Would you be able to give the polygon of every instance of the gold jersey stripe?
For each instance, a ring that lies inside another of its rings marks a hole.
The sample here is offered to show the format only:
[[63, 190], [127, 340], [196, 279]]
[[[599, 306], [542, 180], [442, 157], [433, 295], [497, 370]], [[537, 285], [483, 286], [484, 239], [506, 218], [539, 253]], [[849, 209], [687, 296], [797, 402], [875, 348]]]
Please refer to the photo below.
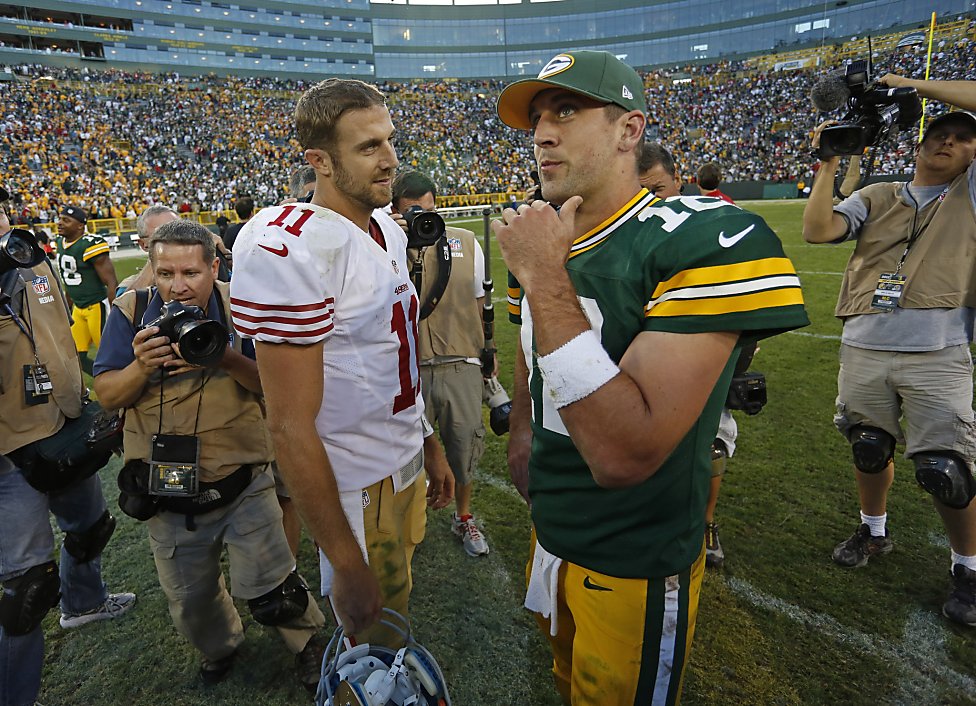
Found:
[[[635, 196], [620, 209], [603, 222], [578, 238], [574, 240], [569, 257], [572, 258], [589, 250], [605, 241], [616, 229], [619, 225], [626, 222], [638, 211], [660, 200], [643, 187]], [[646, 203], [641, 202], [646, 199]]]
[[514, 287], [508, 287], [507, 292], [508, 292], [508, 296], [516, 298], [520, 297], [521, 293], [521, 288]]
[[83, 261], [86, 261], [98, 255], [110, 252], [110, 246], [106, 243], [103, 243], [91, 246], [84, 251], [83, 257]]
[[688, 300], [672, 300], [663, 302], [655, 306], [644, 315], [648, 317], [665, 317], [719, 315], [804, 304], [800, 288], [786, 288], [778, 290], [757, 292], [738, 296]]
[[792, 262], [787, 258], [776, 257], [718, 266], [712, 266], [683, 270], [669, 279], [658, 284], [651, 298], [656, 299], [668, 291], [696, 286], [724, 284], [731, 282], [775, 275], [796, 274]]

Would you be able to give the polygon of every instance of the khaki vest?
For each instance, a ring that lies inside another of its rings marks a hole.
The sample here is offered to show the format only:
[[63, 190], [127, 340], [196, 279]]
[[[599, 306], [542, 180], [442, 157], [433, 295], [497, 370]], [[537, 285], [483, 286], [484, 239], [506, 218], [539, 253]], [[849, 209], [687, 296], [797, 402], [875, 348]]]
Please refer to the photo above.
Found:
[[[484, 338], [481, 315], [481, 308], [473, 295], [475, 271], [475, 236], [471, 231], [452, 227], [447, 227], [447, 237], [460, 247], [452, 247], [452, 266], [450, 278], [444, 293], [431, 315], [419, 323], [420, 361], [425, 362], [437, 356], [450, 356], [464, 358], [478, 358], [484, 345]], [[425, 272], [422, 302], [436, 277], [437, 253], [435, 248], [427, 248], [424, 254]]]
[[7, 454], [28, 444], [48, 437], [61, 429], [66, 419], [80, 416], [82, 395], [85, 389], [60, 283], [49, 261], [45, 261], [31, 270], [19, 269], [22, 278], [9, 293], [12, 307], [34, 338], [40, 362], [45, 365], [54, 388], [46, 403], [30, 406], [25, 405], [23, 365], [34, 365], [34, 355], [30, 341], [11, 317], [0, 312], [0, 454]]
[[[921, 231], [900, 272], [908, 278], [900, 302], [902, 308], [951, 308], [976, 306], [976, 269], [972, 266], [976, 253], [976, 219], [968, 188], [968, 175], [965, 171], [952, 181], [943, 201], [936, 199], [917, 214], [915, 228]], [[854, 250], [846, 268], [835, 313], [839, 317], [880, 312], [870, 306], [880, 274], [894, 272], [910, 237], [915, 208], [901, 199], [905, 183], [878, 183], [866, 187], [858, 192], [869, 208], [869, 218], [862, 227]]]
[[[162, 434], [194, 435], [195, 424], [200, 443], [201, 481], [210, 482], [222, 479], [243, 465], [269, 462], [273, 457], [271, 442], [258, 396], [242, 387], [224, 370], [209, 368], [183, 374], [174, 379], [167, 379], [162, 386], [163, 402]], [[126, 462], [137, 459], [149, 460], [152, 439], [159, 429], [161, 376], [155, 373], [146, 386], [141, 397], [126, 413], [124, 432], [124, 449]], [[132, 322], [136, 300], [135, 291], [130, 290], [113, 302]], [[215, 282], [223, 308], [223, 321], [227, 326], [231, 320], [229, 284]], [[242, 339], [235, 334], [232, 347], [240, 353]], [[216, 319], [211, 311], [207, 315]]]

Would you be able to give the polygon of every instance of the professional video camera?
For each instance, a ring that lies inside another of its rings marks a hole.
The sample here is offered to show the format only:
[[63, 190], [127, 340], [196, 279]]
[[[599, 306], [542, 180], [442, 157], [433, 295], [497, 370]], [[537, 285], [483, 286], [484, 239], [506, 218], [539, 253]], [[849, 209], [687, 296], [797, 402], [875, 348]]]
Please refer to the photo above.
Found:
[[226, 349], [228, 338], [227, 330], [219, 322], [207, 319], [202, 309], [192, 305], [187, 306], [175, 300], [163, 305], [158, 318], [142, 327], [159, 326], [159, 335], [167, 337], [170, 341], [179, 345], [181, 357], [188, 363], [205, 367], [213, 365], [220, 361]]
[[886, 140], [895, 126], [902, 130], [909, 129], [922, 116], [922, 105], [915, 89], [907, 87], [887, 88], [872, 82], [870, 64], [865, 59], [848, 63], [843, 72], [838, 71], [819, 81], [812, 90], [811, 97], [816, 107], [822, 111], [834, 111], [846, 103], [848, 110], [839, 124], [825, 128], [821, 133], [817, 154], [820, 159], [845, 155], [861, 155], [867, 146], [878, 146]]
[[38, 244], [35, 235], [27, 230], [15, 228], [0, 237], [0, 275], [17, 268], [29, 268], [41, 263], [45, 257], [44, 251]]
[[[15, 228], [0, 236], [0, 277], [18, 268], [32, 268], [45, 260], [45, 254], [38, 244], [34, 235], [29, 231]], [[0, 306], [10, 303], [10, 293], [4, 293], [2, 284], [0, 284]], [[8, 282], [8, 287], [12, 284]]]
[[408, 226], [408, 248], [422, 248], [435, 245], [439, 239], [446, 234], [446, 225], [444, 219], [435, 212], [424, 211], [420, 205], [413, 205], [402, 214]]

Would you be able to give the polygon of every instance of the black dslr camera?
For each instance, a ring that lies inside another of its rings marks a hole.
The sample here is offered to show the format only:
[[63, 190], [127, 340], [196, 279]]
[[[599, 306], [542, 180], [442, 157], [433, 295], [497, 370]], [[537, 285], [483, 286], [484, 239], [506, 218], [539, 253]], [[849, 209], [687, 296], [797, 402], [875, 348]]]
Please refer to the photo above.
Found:
[[743, 347], [739, 354], [736, 364], [725, 404], [728, 409], [744, 411], [747, 415], [757, 415], [767, 403], [767, 393], [765, 376], [759, 372], [749, 372], [749, 368], [752, 362], [757, 346], [754, 342]]
[[190, 364], [207, 367], [215, 364], [221, 360], [227, 346], [228, 332], [220, 322], [207, 319], [202, 309], [192, 305], [186, 306], [175, 300], [163, 305], [158, 318], [142, 327], [159, 326], [159, 335], [167, 337], [170, 341], [179, 345], [181, 357]]
[[446, 225], [444, 220], [438, 213], [425, 211], [418, 205], [412, 205], [402, 215], [408, 226], [408, 248], [423, 248], [435, 245], [440, 238], [446, 234]]
[[822, 131], [817, 156], [822, 159], [837, 156], [862, 154], [866, 146], [877, 146], [886, 140], [895, 126], [902, 130], [908, 129], [919, 120], [922, 114], [922, 105], [915, 89], [907, 87], [892, 88], [880, 87], [871, 81], [869, 61], [861, 60], [851, 62], [847, 65], [843, 74], [835, 74], [822, 84], [821, 95], [826, 95], [828, 104], [832, 96], [846, 97], [848, 109], [840, 124], [828, 127]]

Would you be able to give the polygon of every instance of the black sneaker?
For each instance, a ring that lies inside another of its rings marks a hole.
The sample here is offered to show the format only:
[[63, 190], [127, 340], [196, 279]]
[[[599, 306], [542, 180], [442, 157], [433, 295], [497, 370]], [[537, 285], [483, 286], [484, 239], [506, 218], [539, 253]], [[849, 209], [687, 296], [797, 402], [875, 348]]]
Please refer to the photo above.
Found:
[[705, 562], [707, 567], [718, 568], [722, 566], [725, 556], [719, 539], [717, 523], [706, 523], [705, 534]]
[[889, 553], [893, 548], [893, 542], [887, 529], [883, 537], [872, 536], [868, 524], [862, 523], [851, 537], [835, 547], [832, 555], [834, 562], [841, 566], [851, 568], [864, 567], [872, 556]]
[[317, 635], [313, 635], [306, 644], [302, 651], [296, 655], [296, 667], [300, 681], [307, 691], [315, 694], [319, 684], [325, 647], [323, 640]]
[[215, 685], [225, 680], [228, 676], [233, 665], [236, 654], [236, 651], [224, 657], [216, 660], [210, 660], [204, 657], [201, 661], [200, 670], [200, 675], [203, 683], [209, 686]]
[[966, 626], [976, 627], [976, 572], [961, 564], [955, 564], [952, 569], [951, 576], [953, 585], [953, 589], [943, 606], [943, 613], [948, 619]]

